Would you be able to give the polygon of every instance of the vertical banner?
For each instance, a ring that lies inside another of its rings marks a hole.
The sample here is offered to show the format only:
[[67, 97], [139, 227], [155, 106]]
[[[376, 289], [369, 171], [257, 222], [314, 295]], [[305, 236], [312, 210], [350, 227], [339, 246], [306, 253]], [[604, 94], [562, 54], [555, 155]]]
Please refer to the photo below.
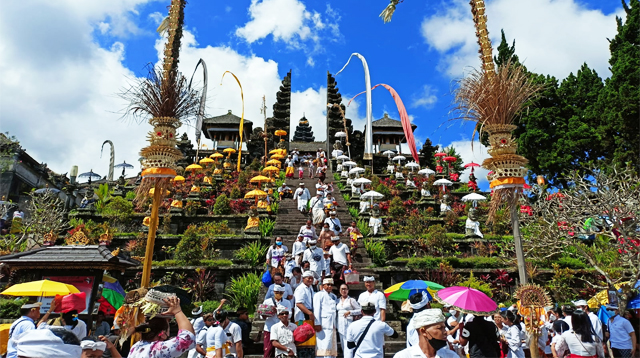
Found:
[[239, 141], [238, 154], [237, 167], [237, 171], [240, 172], [241, 157], [242, 149], [243, 132], [244, 114], [244, 100], [242, 87], [240, 82], [236, 75], [234, 74], [230, 71], [225, 71], [222, 76], [220, 85], [222, 85], [222, 81], [227, 72], [228, 73], [229, 73], [234, 77], [238, 84], [240, 88], [241, 93], [242, 111], [240, 124], [239, 129]]

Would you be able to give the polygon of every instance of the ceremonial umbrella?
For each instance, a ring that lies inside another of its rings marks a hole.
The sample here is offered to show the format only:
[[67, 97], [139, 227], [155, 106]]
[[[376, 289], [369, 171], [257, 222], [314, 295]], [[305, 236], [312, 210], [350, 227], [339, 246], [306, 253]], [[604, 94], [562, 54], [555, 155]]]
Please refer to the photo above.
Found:
[[14, 285], [2, 292], [0, 294], [4, 295], [19, 296], [29, 296], [48, 297], [58, 295], [66, 295], [72, 293], [78, 293], [80, 292], [75, 286], [55, 281], [47, 280], [38, 280], [40, 281], [35, 281]]
[[282, 163], [278, 160], [276, 159], [272, 159], [268, 161], [267, 160], [266, 164], [269, 165], [281, 166]]
[[411, 280], [403, 282], [394, 285], [390, 287], [384, 291], [385, 296], [390, 300], [403, 301], [407, 300], [412, 295], [416, 293], [421, 291], [430, 294], [429, 300], [431, 300], [431, 295], [435, 294], [435, 292], [439, 290], [444, 289], [444, 287], [436, 283], [430, 281], [416, 280]]
[[123, 163], [118, 164], [113, 167], [116, 168], [122, 168], [122, 176], [126, 175], [125, 174], [125, 170], [128, 169], [132, 169], [135, 167], [132, 165], [125, 162], [127, 161], [123, 161]]
[[246, 194], [245, 194], [244, 198], [247, 199], [255, 198], [255, 201], [256, 205], [259, 198], [264, 198], [269, 194], [261, 190], [257, 189], [251, 191]]
[[263, 172], [271, 173], [272, 172], [278, 172], [281, 170], [278, 167], [274, 166], [268, 166], [262, 169]]
[[365, 171], [365, 169], [363, 168], [357, 167], [349, 170], [349, 174], [356, 174], [356, 178], [358, 177], [358, 173], [364, 173]]
[[259, 185], [264, 182], [270, 182], [271, 180], [272, 179], [261, 175], [257, 175], [259, 176], [254, 177], [251, 179], [250, 180], [251, 183], [258, 183], [258, 185]]
[[194, 173], [199, 170], [203, 169], [203, 167], [199, 165], [194, 163], [186, 167], [185, 170], [188, 170], [193, 172]]
[[335, 133], [335, 137], [340, 138], [346, 138], [347, 136], [348, 135], [344, 132], [340, 131]]
[[350, 160], [350, 159], [346, 154], [345, 156], [344, 154], [339, 156], [335, 159], [342, 160]]
[[474, 168], [476, 167], [480, 167], [480, 165], [476, 163], [472, 162], [469, 163], [464, 165], [465, 168], [469, 168], [470, 166], [471, 170], [471, 174], [472, 173], [474, 172]]
[[467, 201], [471, 201], [473, 202], [473, 206], [476, 207], [477, 205], [477, 201], [482, 201], [486, 200], [486, 197], [482, 195], [475, 193], [471, 193], [471, 194], [466, 195], [460, 199], [465, 202]]
[[44, 188], [41, 188], [34, 191], [35, 194], [42, 194], [46, 193], [57, 194], [61, 191], [60, 190], [55, 188], [49, 188], [48, 185]]
[[397, 161], [406, 160], [406, 158], [404, 156], [400, 155], [396, 156], [393, 159], [393, 161], [399, 160]]
[[87, 177], [89, 178], [88, 183], [91, 184], [92, 179], [101, 179], [101, 176], [98, 174], [93, 172], [91, 168], [90, 172], [87, 172], [79, 174], [78, 177]]
[[186, 179], [182, 176], [178, 175], [172, 179], [175, 182], [184, 182], [185, 180]]
[[438, 179], [432, 184], [437, 185], [442, 185], [443, 192], [445, 190], [445, 186], [453, 185], [452, 184], [452, 182], [446, 179]]
[[371, 184], [371, 180], [364, 178], [358, 178], [353, 181], [353, 184], [362, 186], [361, 187], [361, 190], [364, 190], [363, 185], [368, 184], [366, 185]]
[[483, 292], [473, 288], [457, 286], [447, 287], [436, 292], [434, 296], [436, 300], [445, 305], [450, 305], [455, 309], [467, 314], [480, 315], [490, 315], [500, 311], [497, 304]]
[[346, 161], [348, 162], [344, 162], [343, 165], [344, 166], [350, 167], [353, 166], [357, 166], [357, 163], [356, 163], [352, 161]]
[[281, 154], [282, 150], [283, 149], [276, 148], [278, 149], [274, 149], [270, 151], [269, 150], [269, 154]]
[[275, 154], [271, 156], [271, 159], [283, 159], [284, 157], [283, 155], [279, 154]]
[[206, 166], [207, 164], [214, 163], [214, 160], [208, 157], [206, 157], [202, 159], [198, 162], [202, 165], [204, 165]]
[[434, 156], [434, 157], [438, 158], [442, 157], [446, 157], [447, 155], [446, 153], [442, 152], [437, 152], [439, 153], [435, 153]]
[[381, 154], [386, 155], [389, 157], [390, 157], [390, 156], [395, 154], [395, 152], [390, 150], [388, 150], [386, 151]]
[[415, 168], [419, 168], [421, 166], [417, 163], [415, 162], [410, 162], [406, 164], [405, 167], [411, 168], [413, 173], [413, 169]]
[[217, 152], [213, 154], [209, 157], [215, 159], [223, 158], [225, 156], [222, 154]]
[[428, 168], [425, 168], [418, 171], [418, 174], [421, 174], [427, 176], [434, 174], [436, 172]]
[[378, 192], [371, 190], [361, 195], [361, 199], [371, 199], [371, 206], [373, 206], [373, 199], [380, 199], [384, 198], [384, 195]]
[[223, 150], [223, 152], [228, 154], [228, 157], [230, 157], [232, 153], [233, 154], [236, 153], [236, 150], [232, 148], [227, 148]]

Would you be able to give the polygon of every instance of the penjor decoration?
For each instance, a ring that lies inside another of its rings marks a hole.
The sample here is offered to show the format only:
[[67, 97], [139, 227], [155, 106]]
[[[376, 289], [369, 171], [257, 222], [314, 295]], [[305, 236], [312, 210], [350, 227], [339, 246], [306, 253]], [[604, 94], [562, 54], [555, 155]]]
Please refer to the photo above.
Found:
[[176, 160], [182, 158], [182, 154], [176, 147], [177, 130], [184, 120], [196, 115], [200, 102], [196, 92], [191, 90], [185, 77], [177, 71], [184, 18], [185, 0], [172, 0], [168, 16], [157, 30], [162, 33], [167, 32], [168, 38], [165, 47], [162, 69], [152, 69], [148, 77], [121, 96], [131, 101], [127, 112], [138, 119], [151, 117], [148, 121], [154, 128], [148, 135], [149, 145], [140, 151], [142, 168], [142, 182], [137, 190], [136, 201], [146, 200], [153, 187], [153, 200], [141, 287], [149, 287], [150, 274], [155, 235], [158, 224], [158, 208], [167, 190], [172, 187], [171, 179], [176, 176]]
[[240, 119], [239, 134], [238, 154], [237, 165], [237, 171], [240, 172], [241, 166], [241, 158], [242, 148], [243, 136], [244, 114], [244, 98], [242, 86], [239, 80], [235, 74], [230, 71], [225, 71], [222, 76], [220, 85], [222, 85], [222, 81], [227, 73], [231, 74], [239, 85], [240, 89], [242, 108], [241, 121]]

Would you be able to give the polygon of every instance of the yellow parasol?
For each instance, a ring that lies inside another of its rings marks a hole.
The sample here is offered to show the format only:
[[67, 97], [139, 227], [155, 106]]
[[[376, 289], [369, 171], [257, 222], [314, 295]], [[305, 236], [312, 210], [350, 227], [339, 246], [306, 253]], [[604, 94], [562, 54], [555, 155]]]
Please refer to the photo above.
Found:
[[271, 179], [267, 177], [261, 175], [257, 175], [259, 176], [254, 177], [251, 179], [250, 180], [251, 183], [258, 183], [269, 182]]
[[277, 136], [283, 136], [287, 135], [287, 132], [283, 130], [276, 130], [274, 134]]
[[263, 198], [267, 196], [269, 194], [261, 190], [257, 189], [249, 192], [244, 196], [245, 199], [258, 198]]
[[203, 167], [199, 165], [194, 163], [186, 167], [185, 170], [189, 170], [195, 173], [197, 171], [203, 169]]
[[279, 154], [275, 154], [271, 156], [271, 159], [283, 159], [284, 157], [283, 155]]
[[236, 153], [236, 150], [232, 148], [227, 148], [223, 150], [223, 152], [228, 154], [229, 155], [234, 154], [232, 153]]
[[214, 163], [214, 160], [208, 157], [206, 157], [202, 159], [198, 162], [202, 165], [206, 165], [205, 166], [208, 164]]
[[266, 164], [269, 165], [281, 166], [282, 163], [278, 160], [276, 159], [272, 159], [268, 161], [267, 160]]
[[0, 293], [1, 295], [22, 296], [29, 296], [48, 297], [58, 295], [66, 295], [72, 293], [78, 293], [80, 292], [75, 286], [55, 281], [47, 280], [41, 280], [13, 285], [6, 290]]
[[270, 151], [269, 150], [269, 154], [281, 154], [282, 150], [282, 149], [277, 148], [279, 149], [274, 149]]
[[280, 168], [273, 166], [268, 166], [262, 169], [264, 170], [261, 171], [269, 173], [278, 172], [280, 171]]
[[[152, 195], [155, 193], [155, 188], [152, 188], [149, 190], [149, 194]], [[170, 191], [168, 190], [165, 191], [165, 196], [170, 194]]]
[[174, 180], [172, 181], [177, 182], [184, 182], [185, 180], [186, 179], [182, 176], [178, 175], [172, 179]]
[[224, 156], [224, 155], [220, 153], [217, 152], [213, 154], [209, 157], [214, 159], [223, 158]]

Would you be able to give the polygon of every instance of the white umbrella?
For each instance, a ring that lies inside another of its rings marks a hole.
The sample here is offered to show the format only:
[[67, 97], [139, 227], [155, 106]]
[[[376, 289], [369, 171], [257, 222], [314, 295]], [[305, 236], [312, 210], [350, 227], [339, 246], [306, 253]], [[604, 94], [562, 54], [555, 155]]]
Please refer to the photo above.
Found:
[[390, 157], [390, 156], [395, 154], [395, 152], [390, 150], [386, 150], [388, 151], [385, 151], [381, 154], [386, 155], [389, 157]]
[[453, 184], [452, 182], [446, 179], [439, 179], [434, 182], [434, 185], [442, 185], [443, 192], [445, 190], [445, 186], [448, 186]]
[[421, 175], [429, 176], [435, 174], [435, 171], [432, 170], [428, 168], [425, 168], [418, 171], [418, 174], [423, 174]]
[[365, 169], [364, 168], [356, 167], [357, 168], [352, 168], [349, 172], [349, 174], [356, 174], [356, 178], [358, 178], [358, 173], [364, 173], [365, 171]]
[[407, 159], [403, 156], [400, 155], [396, 156], [393, 158], [393, 161], [400, 160], [405, 160]]
[[405, 167], [411, 168], [412, 171], [412, 173], [414, 168], [418, 168], [421, 166], [418, 163], [414, 162], [410, 162], [406, 164]]
[[477, 201], [483, 201], [487, 199], [485, 196], [476, 193], [473, 193], [466, 195], [460, 199], [464, 202], [468, 201], [472, 201], [473, 202], [473, 206], [476, 207], [477, 203]]
[[347, 160], [351, 159], [346, 155], [345, 156], [344, 154], [339, 156], [335, 159], [342, 160]]
[[344, 162], [343, 165], [344, 166], [350, 167], [353, 166], [357, 166], [357, 163], [356, 163], [352, 161], [346, 161], [348, 162]]
[[335, 137], [339, 138], [343, 138], [347, 137], [347, 134], [344, 132], [340, 131], [335, 133]]
[[357, 178], [359, 179], [355, 179], [353, 182], [354, 185], [360, 185], [361, 190], [364, 190], [363, 185], [366, 184], [371, 184], [371, 180], [364, 178]]
[[373, 199], [380, 199], [384, 198], [384, 195], [378, 192], [371, 190], [361, 195], [361, 199], [371, 199], [371, 206], [373, 206]]

